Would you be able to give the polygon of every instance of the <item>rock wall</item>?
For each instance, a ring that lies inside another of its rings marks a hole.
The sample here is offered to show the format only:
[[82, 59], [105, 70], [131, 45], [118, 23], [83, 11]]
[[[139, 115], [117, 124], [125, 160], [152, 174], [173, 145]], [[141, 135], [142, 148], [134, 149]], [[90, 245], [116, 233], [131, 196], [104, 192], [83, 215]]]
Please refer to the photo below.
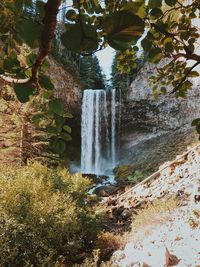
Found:
[[135, 163], [141, 165], [146, 164], [154, 170], [158, 166], [166, 160], [172, 160], [176, 153], [181, 153], [187, 145], [197, 141], [197, 136], [195, 132], [191, 127], [191, 123], [193, 119], [200, 117], [200, 107], [199, 103], [200, 97], [200, 79], [193, 79], [193, 88], [188, 94], [187, 99], [178, 99], [173, 95], [160, 96], [158, 100], [155, 100], [153, 95], [152, 90], [148, 84], [148, 78], [155, 72], [153, 66], [149, 64], [146, 64], [131, 85], [126, 97], [122, 102], [121, 131], [121, 136], [120, 163]]

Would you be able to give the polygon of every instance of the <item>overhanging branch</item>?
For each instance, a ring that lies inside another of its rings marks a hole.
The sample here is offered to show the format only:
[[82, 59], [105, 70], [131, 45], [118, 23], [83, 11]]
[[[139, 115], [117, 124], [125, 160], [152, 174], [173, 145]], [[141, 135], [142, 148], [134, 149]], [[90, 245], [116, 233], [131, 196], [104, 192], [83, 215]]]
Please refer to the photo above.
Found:
[[59, 9], [60, 4], [61, 6], [61, 0], [48, 0], [48, 1], [45, 6], [45, 15], [43, 21], [44, 25], [43, 30], [41, 36], [41, 43], [38, 56], [34, 65], [32, 69], [32, 74], [31, 81], [35, 83], [36, 82], [37, 84], [38, 72], [38, 71], [45, 58], [49, 53], [51, 49], [52, 43], [52, 41], [55, 35], [55, 31], [57, 22], [57, 16]]
[[5, 75], [0, 75], [0, 78], [10, 83], [21, 83], [21, 84], [29, 82], [29, 81], [37, 85], [38, 83], [38, 73], [39, 69], [43, 62], [45, 58], [49, 53], [51, 50], [52, 45], [52, 41], [55, 35], [56, 26], [57, 22], [57, 15], [59, 11], [59, 8], [61, 4], [61, 0], [48, 0], [46, 4], [45, 5], [45, 14], [43, 20], [44, 27], [41, 35], [39, 52], [37, 57], [35, 63], [32, 68], [32, 74], [30, 78], [24, 79], [19, 79], [11, 77], [9, 77]]
[[24, 79], [19, 79], [15, 78], [0, 74], [0, 78], [9, 83], [13, 83], [22, 84], [26, 83], [30, 81], [30, 78]]
[[191, 68], [189, 68], [189, 70], [187, 72], [176, 87], [169, 93], [170, 95], [174, 93], [179, 90], [180, 86], [184, 83], [182, 82], [186, 82], [185, 81], [193, 69], [200, 64], [200, 62], [196, 62], [194, 65], [193, 64]]

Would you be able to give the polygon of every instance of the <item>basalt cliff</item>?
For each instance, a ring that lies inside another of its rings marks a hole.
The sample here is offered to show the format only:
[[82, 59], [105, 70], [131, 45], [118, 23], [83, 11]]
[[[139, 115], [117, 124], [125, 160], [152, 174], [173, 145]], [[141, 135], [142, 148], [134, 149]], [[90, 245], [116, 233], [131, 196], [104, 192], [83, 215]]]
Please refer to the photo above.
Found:
[[172, 95], [159, 96], [158, 100], [155, 100], [151, 88], [148, 83], [149, 77], [155, 73], [154, 67], [147, 63], [141, 70], [131, 85], [125, 97], [122, 102], [121, 122], [120, 147], [119, 160], [120, 164], [128, 164], [133, 163], [139, 168], [145, 169], [148, 172], [154, 171], [158, 166], [167, 160], [172, 160], [175, 155], [184, 151], [187, 145], [196, 142], [198, 137], [195, 131], [191, 126], [192, 120], [200, 116], [200, 108], [199, 104], [200, 96], [200, 79], [193, 79], [193, 89], [189, 91], [186, 99], [178, 98]]

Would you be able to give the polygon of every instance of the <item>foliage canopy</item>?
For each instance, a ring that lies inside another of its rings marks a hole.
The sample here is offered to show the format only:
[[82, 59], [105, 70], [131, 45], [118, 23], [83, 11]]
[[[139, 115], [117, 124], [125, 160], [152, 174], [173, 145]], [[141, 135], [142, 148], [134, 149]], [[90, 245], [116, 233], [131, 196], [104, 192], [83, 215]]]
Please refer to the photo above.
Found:
[[[22, 103], [27, 101], [32, 97], [40, 94], [41, 88], [52, 89], [52, 84], [49, 77], [44, 77], [44, 72], [47, 67], [45, 58], [50, 53], [53, 39], [58, 38], [67, 49], [79, 53], [84, 56], [88, 56], [109, 45], [118, 51], [117, 66], [121, 72], [129, 73], [132, 69], [131, 65], [137, 63], [138, 51], [143, 50], [146, 59], [153, 64], [158, 64], [163, 58], [167, 58], [164, 62], [156, 67], [157, 73], [151, 79], [155, 95], [175, 93], [176, 96], [185, 97], [188, 89], [192, 89], [192, 83], [190, 79], [200, 75], [196, 68], [200, 63], [200, 56], [196, 51], [199, 35], [195, 20], [199, 18], [200, 10], [200, 1], [194, 0], [188, 4], [181, 0], [137, 0], [133, 1], [127, 0], [98, 1], [94, 0], [73, 0], [71, 6], [66, 7], [66, 1], [56, 0], [49, 0], [45, 2], [38, 0], [0, 0], [0, 15], [0, 77], [6, 81], [14, 83], [14, 89], [18, 98]], [[58, 102], [50, 105], [51, 110], [57, 116], [61, 116], [62, 104]], [[64, 144], [59, 135], [57, 139], [59, 144], [57, 148], [60, 152], [64, 151]], [[22, 46], [25, 50], [24, 56], [21, 58]], [[59, 37], [55, 34], [59, 26]], [[56, 15], [62, 12], [62, 18]]]

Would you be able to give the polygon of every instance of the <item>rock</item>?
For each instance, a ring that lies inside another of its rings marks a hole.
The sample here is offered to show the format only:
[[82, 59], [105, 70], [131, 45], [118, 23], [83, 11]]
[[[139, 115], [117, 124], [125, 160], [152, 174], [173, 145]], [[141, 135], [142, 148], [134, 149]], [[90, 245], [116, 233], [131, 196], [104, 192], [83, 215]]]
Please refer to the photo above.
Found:
[[174, 255], [172, 253], [171, 255], [169, 251], [166, 247], [165, 258], [166, 256], [166, 267], [174, 266], [178, 264], [180, 260]]
[[102, 175], [88, 174], [82, 174], [82, 178], [83, 177], [91, 178], [93, 181], [98, 183], [100, 181], [105, 180], [109, 178], [108, 176]]
[[200, 202], [200, 195], [195, 195], [194, 197], [195, 203], [196, 203]]
[[124, 206], [119, 206], [121, 207], [114, 207], [112, 210], [113, 217], [114, 216], [117, 218], [121, 217], [121, 215], [125, 209]]
[[117, 189], [117, 187], [112, 185], [106, 185], [104, 186], [100, 186], [95, 189], [94, 192], [96, 194], [99, 196], [103, 197], [107, 197], [113, 194]]
[[127, 177], [130, 176], [134, 174], [136, 170], [134, 165], [133, 164], [131, 165], [121, 165], [115, 168], [114, 171], [115, 177], [117, 182], [121, 184], [127, 183], [128, 180]]
[[124, 219], [128, 219], [132, 217], [132, 213], [130, 209], [124, 209], [122, 213], [121, 212], [121, 217]]

